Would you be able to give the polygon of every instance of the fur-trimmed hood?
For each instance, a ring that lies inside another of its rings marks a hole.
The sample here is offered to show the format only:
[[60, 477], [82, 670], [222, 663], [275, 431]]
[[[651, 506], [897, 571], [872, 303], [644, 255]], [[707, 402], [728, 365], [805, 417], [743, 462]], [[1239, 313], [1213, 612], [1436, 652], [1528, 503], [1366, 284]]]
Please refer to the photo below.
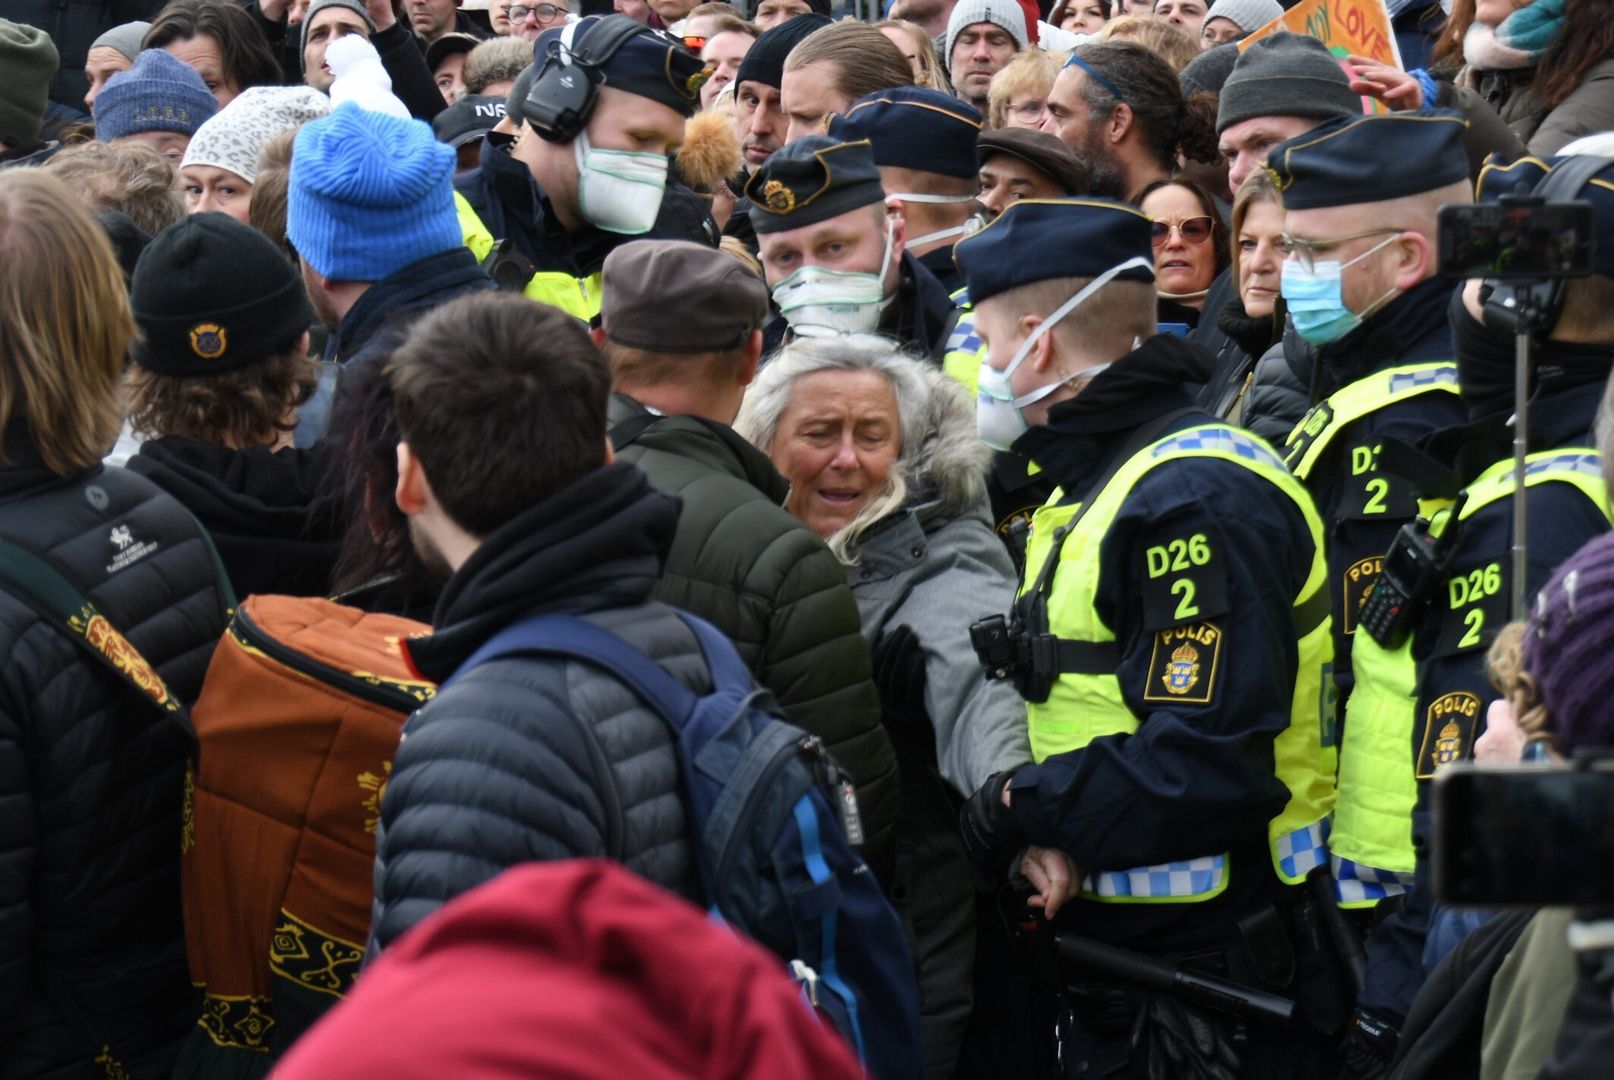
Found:
[[899, 463], [907, 489], [906, 506], [910, 508], [929, 503], [937, 504], [934, 511], [940, 517], [960, 516], [978, 506], [986, 497], [986, 480], [994, 452], [979, 439], [974, 406], [963, 386], [940, 370], [928, 369], [927, 376], [931, 391], [923, 417], [923, 427], [930, 432], [913, 451], [906, 451]]

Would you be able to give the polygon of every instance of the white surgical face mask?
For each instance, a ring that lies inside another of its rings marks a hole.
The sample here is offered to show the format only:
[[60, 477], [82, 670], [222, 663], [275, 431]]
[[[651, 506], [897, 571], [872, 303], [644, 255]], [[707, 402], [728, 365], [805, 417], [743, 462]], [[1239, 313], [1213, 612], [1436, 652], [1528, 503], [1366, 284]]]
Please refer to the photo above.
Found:
[[628, 235], [639, 235], [647, 232], [654, 226], [665, 191], [669, 165], [667, 157], [658, 153], [605, 150], [592, 147], [584, 131], [574, 141], [574, 152], [579, 172], [579, 202], [583, 218], [601, 230]]
[[1030, 354], [1039, 339], [1105, 285], [1121, 273], [1136, 267], [1152, 270], [1152, 260], [1138, 257], [1106, 270], [1057, 308], [1027, 336], [1003, 370], [994, 369], [983, 356], [978, 377], [977, 423], [979, 438], [994, 450], [1007, 451], [1016, 439], [1030, 428], [1022, 410], [1056, 392], [1057, 388], [1079, 381], [1087, 381], [1111, 367], [1113, 362], [1094, 366], [1016, 397], [1011, 386], [1012, 375]]
[[777, 284], [772, 291], [773, 300], [793, 331], [804, 336], [821, 336], [875, 332], [887, 302], [884, 296], [884, 281], [893, 251], [895, 223], [888, 217], [882, 259], [878, 273], [838, 271], [817, 266], [802, 266]]

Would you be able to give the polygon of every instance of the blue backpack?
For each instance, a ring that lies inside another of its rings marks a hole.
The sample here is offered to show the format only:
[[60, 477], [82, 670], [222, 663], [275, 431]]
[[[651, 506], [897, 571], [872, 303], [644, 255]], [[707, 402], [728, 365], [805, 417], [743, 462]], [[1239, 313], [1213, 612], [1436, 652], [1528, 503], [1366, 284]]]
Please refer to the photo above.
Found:
[[715, 690], [700, 697], [618, 636], [581, 618], [562, 614], [541, 615], [506, 627], [476, 651], [444, 686], [491, 659], [545, 653], [590, 662], [612, 673], [666, 719], [675, 734], [704, 895], [713, 915], [784, 958], [809, 1001], [847, 1039], [876, 1080], [918, 1077], [922, 1072], [917, 982], [902, 926], [876, 879], [851, 844], [862, 841], [855, 792], [819, 739], [779, 718], [771, 693], [758, 687], [732, 644], [713, 626], [686, 612], [677, 612], [697, 638]]

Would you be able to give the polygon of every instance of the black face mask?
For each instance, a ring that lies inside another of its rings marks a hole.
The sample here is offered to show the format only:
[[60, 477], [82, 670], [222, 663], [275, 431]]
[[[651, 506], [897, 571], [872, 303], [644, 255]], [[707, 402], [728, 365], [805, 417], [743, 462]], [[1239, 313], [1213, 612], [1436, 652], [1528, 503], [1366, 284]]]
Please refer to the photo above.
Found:
[[[1516, 346], [1515, 336], [1494, 330], [1472, 316], [1464, 304], [1461, 288], [1454, 293], [1449, 311], [1452, 336], [1458, 367], [1461, 395], [1475, 419], [1514, 411], [1514, 374]], [[1531, 398], [1548, 397], [1572, 388], [1607, 381], [1614, 364], [1614, 345], [1592, 345], [1545, 341], [1532, 345], [1529, 393]]]

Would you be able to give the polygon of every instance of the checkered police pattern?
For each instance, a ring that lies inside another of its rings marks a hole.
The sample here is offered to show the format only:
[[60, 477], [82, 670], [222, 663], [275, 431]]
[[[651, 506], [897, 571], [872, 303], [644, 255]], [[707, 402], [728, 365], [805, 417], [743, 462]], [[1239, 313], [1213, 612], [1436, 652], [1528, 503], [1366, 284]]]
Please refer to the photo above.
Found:
[[1388, 391], [1392, 396], [1416, 388], [1437, 385], [1449, 385], [1455, 388], [1458, 384], [1457, 368], [1454, 364], [1436, 366], [1392, 374], [1389, 381]]
[[1413, 884], [1414, 874], [1376, 869], [1333, 854], [1331, 858], [1337, 900], [1342, 903], [1376, 901], [1406, 892]]
[[1174, 453], [1189, 451], [1218, 451], [1265, 464], [1278, 469], [1287, 471], [1282, 462], [1266, 443], [1255, 436], [1223, 426], [1218, 425], [1193, 428], [1179, 433], [1157, 444], [1151, 452], [1151, 457], [1158, 458]]
[[1213, 856], [1138, 868], [1119, 872], [1102, 872], [1083, 879], [1082, 892], [1102, 898], [1183, 898], [1215, 892], [1222, 887], [1226, 872], [1226, 856]]
[[1579, 451], [1554, 454], [1526, 464], [1525, 472], [1527, 479], [1545, 472], [1568, 472], [1579, 473], [1598, 478], [1602, 475], [1600, 455], [1594, 452]]
[[1306, 827], [1289, 832], [1278, 839], [1277, 850], [1279, 864], [1284, 877], [1296, 879], [1303, 877], [1313, 869], [1328, 862], [1327, 838], [1331, 819], [1325, 818]]
[[950, 353], [960, 351], [973, 354], [979, 351], [982, 345], [982, 340], [976, 331], [973, 310], [964, 310], [960, 315], [946, 345], [946, 352]]

